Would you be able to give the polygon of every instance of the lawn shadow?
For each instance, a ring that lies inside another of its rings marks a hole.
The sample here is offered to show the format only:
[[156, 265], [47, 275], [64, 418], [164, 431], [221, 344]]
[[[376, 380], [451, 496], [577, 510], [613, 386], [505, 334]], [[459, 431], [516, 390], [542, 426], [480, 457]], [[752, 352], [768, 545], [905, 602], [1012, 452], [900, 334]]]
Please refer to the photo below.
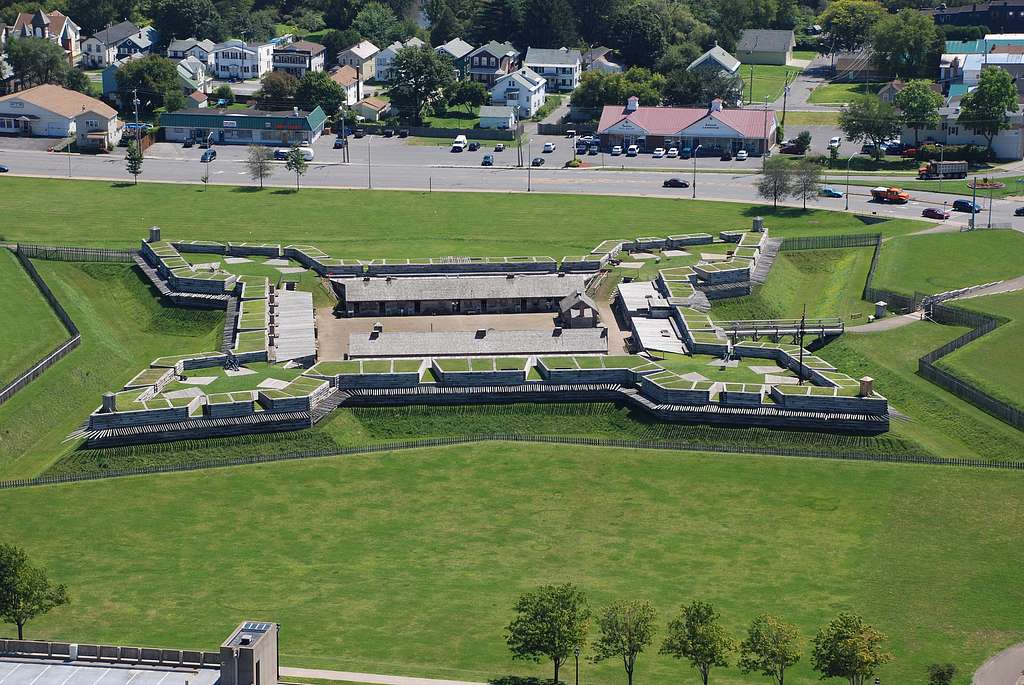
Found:
[[133, 182], [124, 181], [120, 182], [112, 182], [110, 186], [112, 188], [118, 189], [135, 187], [133, 186], [137, 185]]
[[232, 188], [231, 192], [242, 193], [256, 193], [261, 192], [263, 188], [256, 186], [237, 186]]
[[291, 188], [283, 188], [272, 191], [272, 194], [279, 195], [297, 194], [298, 190]]
[[[545, 679], [534, 677], [527, 677], [512, 675], [506, 675], [500, 677], [492, 678], [487, 681], [490, 685], [552, 685], [551, 679]], [[562, 684], [560, 680], [558, 685]]]
[[812, 208], [804, 209], [797, 207], [780, 206], [776, 208], [768, 205], [750, 206], [743, 210], [742, 215], [751, 217], [762, 216], [782, 218], [795, 218], [804, 217], [813, 210]]

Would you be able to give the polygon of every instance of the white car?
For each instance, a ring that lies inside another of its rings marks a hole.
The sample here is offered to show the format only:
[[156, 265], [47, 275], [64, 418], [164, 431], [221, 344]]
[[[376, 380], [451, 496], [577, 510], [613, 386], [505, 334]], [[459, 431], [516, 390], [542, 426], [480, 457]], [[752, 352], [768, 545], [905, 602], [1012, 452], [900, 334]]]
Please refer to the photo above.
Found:
[[739, 150], [735, 155], [735, 160], [740, 161], [744, 161], [748, 159], [748, 154], [746, 150]]
[[841, 137], [838, 136], [830, 138], [828, 147], [832, 148], [839, 148], [842, 141]]
[[626, 151], [626, 155], [630, 157], [634, 157], [638, 155], [639, 151], [639, 147], [635, 144], [629, 146]]
[[612, 146], [610, 154], [613, 156], [617, 156], [622, 154], [623, 151], [621, 146], [617, 145], [613, 146]]
[[675, 147], [670, 147], [665, 155], [669, 158], [677, 158], [678, 156], [678, 149]]
[[550, 153], [556, 151], [556, 143], [549, 142], [544, 144], [542, 152], [546, 153]]
[[666, 153], [665, 149], [661, 147], [656, 147], [652, 154], [652, 158], [660, 158], [664, 157]]

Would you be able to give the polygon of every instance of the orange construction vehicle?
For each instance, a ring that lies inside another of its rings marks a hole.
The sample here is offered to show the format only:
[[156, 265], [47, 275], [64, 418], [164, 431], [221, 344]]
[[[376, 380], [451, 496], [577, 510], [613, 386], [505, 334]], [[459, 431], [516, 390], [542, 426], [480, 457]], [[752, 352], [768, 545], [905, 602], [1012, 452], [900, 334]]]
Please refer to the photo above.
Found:
[[871, 189], [871, 196], [876, 201], [884, 203], [891, 203], [904, 204], [908, 202], [911, 198], [910, 194], [897, 187], [877, 187]]

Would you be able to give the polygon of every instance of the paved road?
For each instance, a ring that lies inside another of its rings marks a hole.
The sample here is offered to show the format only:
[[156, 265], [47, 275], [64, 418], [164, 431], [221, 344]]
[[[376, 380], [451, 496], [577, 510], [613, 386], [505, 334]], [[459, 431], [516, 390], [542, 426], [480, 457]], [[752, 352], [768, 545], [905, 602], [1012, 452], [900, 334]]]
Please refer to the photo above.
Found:
[[995, 655], [989, 659], [976, 671], [972, 680], [972, 685], [1024, 685], [1024, 647], [1024, 643], [1009, 648]]
[[486, 685], [488, 684], [469, 681], [465, 681], [373, 674], [317, 669], [293, 668], [280, 667], [281, 680], [286, 682], [288, 677], [312, 678], [375, 684], [376, 685]]

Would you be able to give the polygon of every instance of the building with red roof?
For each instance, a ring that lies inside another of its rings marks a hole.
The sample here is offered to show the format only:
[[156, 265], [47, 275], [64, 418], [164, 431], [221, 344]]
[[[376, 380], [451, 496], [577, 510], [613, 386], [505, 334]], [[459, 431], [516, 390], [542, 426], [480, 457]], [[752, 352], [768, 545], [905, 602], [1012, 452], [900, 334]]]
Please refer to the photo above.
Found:
[[720, 100], [714, 100], [709, 108], [641, 107], [636, 97], [630, 97], [625, 107], [610, 105], [603, 108], [597, 131], [603, 147], [637, 145], [642, 152], [650, 151], [658, 147], [695, 150], [700, 145], [702, 154], [711, 155], [717, 152], [746, 150], [749, 155], [759, 155], [771, 147], [777, 126], [774, 110], [762, 108], [738, 109], [724, 109]]

